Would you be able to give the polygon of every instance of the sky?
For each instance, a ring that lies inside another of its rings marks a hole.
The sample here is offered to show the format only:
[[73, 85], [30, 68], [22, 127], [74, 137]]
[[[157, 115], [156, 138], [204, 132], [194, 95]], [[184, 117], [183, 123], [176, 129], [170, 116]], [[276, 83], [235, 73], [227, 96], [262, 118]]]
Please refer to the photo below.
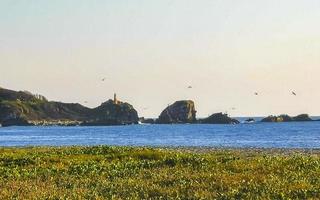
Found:
[[[140, 116], [157, 117], [164, 108], [175, 101], [189, 99], [195, 101], [198, 117], [205, 117], [216, 112], [226, 112], [232, 116], [264, 116], [272, 114], [287, 114], [294, 115], [302, 113], [313, 115], [320, 115], [320, 91], [319, 87], [320, 73], [320, 0], [314, 0], [170, 0], [54, 0], [0, 0], [0, 87], [18, 90], [26, 90], [46, 96], [49, 100], [80, 103], [89, 107], [95, 107], [112, 97], [115, 92], [120, 100], [128, 102], [136, 108]], [[292, 91], [296, 92], [297, 96], [291, 95]], [[260, 93], [255, 97], [254, 92]]]

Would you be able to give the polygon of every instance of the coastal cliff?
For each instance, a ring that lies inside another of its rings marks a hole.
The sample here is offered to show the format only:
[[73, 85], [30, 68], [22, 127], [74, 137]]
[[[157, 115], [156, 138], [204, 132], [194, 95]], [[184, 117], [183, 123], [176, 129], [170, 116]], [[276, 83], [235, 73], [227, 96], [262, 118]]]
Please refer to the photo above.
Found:
[[91, 109], [76, 103], [66, 103], [49, 101], [44, 97], [40, 95], [34, 95], [29, 92], [16, 91], [0, 88], [0, 123], [3, 126], [19, 125], [23, 126], [30, 125], [89, 125], [93, 124], [98, 125], [117, 125], [138, 123], [138, 115], [136, 110], [130, 104], [117, 101], [115, 102], [111, 100], [107, 101], [97, 108]]

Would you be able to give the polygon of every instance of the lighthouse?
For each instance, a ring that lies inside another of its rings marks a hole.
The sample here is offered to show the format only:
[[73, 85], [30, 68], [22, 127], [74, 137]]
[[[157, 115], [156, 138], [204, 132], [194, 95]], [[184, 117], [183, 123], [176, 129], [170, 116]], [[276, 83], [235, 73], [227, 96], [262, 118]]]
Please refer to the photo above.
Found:
[[118, 104], [117, 96], [115, 92], [114, 95], [114, 104]]

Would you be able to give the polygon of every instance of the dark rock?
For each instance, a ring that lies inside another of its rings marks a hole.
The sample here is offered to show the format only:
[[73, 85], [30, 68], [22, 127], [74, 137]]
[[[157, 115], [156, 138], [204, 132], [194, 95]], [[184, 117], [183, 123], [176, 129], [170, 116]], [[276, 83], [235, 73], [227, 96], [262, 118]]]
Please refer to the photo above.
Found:
[[151, 118], [143, 118], [143, 117], [139, 119], [140, 122], [144, 124], [155, 124], [156, 122], [156, 120]]
[[292, 118], [291, 117], [287, 115], [274, 116], [270, 115], [272, 116], [269, 116], [261, 120], [261, 122], [291, 122], [292, 120]]
[[246, 120], [245, 119], [245, 123], [254, 123], [256, 121], [252, 118], [250, 118]]
[[3, 121], [2, 120], [2, 125], [3, 127], [12, 126], [29, 126], [33, 124], [31, 124], [25, 119], [21, 117], [19, 117], [17, 118], [8, 119]]
[[282, 120], [282, 122], [290, 122], [294, 120], [290, 117], [291, 116], [286, 115], [280, 115], [280, 117]]
[[199, 123], [206, 124], [239, 124], [240, 122], [238, 120], [230, 118], [227, 114], [220, 113], [216, 113], [214, 114], [213, 114], [207, 118], [200, 120], [199, 119]]
[[299, 115], [295, 117], [291, 117], [287, 115], [274, 116], [270, 116], [261, 120], [261, 122], [287, 122], [304, 121], [314, 121], [309, 117], [310, 116], [306, 114], [302, 114], [300, 115]]
[[279, 122], [280, 120], [280, 118], [279, 120], [277, 116], [269, 116], [267, 117], [262, 119], [261, 122]]
[[267, 117], [262, 119], [261, 122], [278, 122], [278, 117], [276, 116], [269, 116]]
[[190, 100], [185, 100], [183, 101], [178, 101], [171, 105], [166, 108], [160, 115], [157, 121], [157, 123], [162, 124], [166, 124], [185, 123], [195, 123], [196, 121], [196, 112], [194, 102]]
[[295, 117], [292, 118], [294, 122], [295, 121], [313, 121], [309, 116], [308, 114], [302, 114], [300, 115], [299, 115]]

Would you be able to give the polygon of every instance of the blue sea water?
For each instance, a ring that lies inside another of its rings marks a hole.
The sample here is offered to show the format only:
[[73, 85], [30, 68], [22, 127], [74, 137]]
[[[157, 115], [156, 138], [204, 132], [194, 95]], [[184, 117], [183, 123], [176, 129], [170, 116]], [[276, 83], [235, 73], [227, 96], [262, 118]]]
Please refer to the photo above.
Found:
[[293, 122], [289, 123], [259, 123], [231, 125], [203, 125], [199, 124], [187, 125], [141, 125], [119, 126], [97, 127], [4, 127], [0, 128], [0, 146], [58, 146], [81, 145], [113, 145], [136, 146], [169, 146], [204, 147], [242, 147], [265, 148], [320, 148], [320, 122]]

